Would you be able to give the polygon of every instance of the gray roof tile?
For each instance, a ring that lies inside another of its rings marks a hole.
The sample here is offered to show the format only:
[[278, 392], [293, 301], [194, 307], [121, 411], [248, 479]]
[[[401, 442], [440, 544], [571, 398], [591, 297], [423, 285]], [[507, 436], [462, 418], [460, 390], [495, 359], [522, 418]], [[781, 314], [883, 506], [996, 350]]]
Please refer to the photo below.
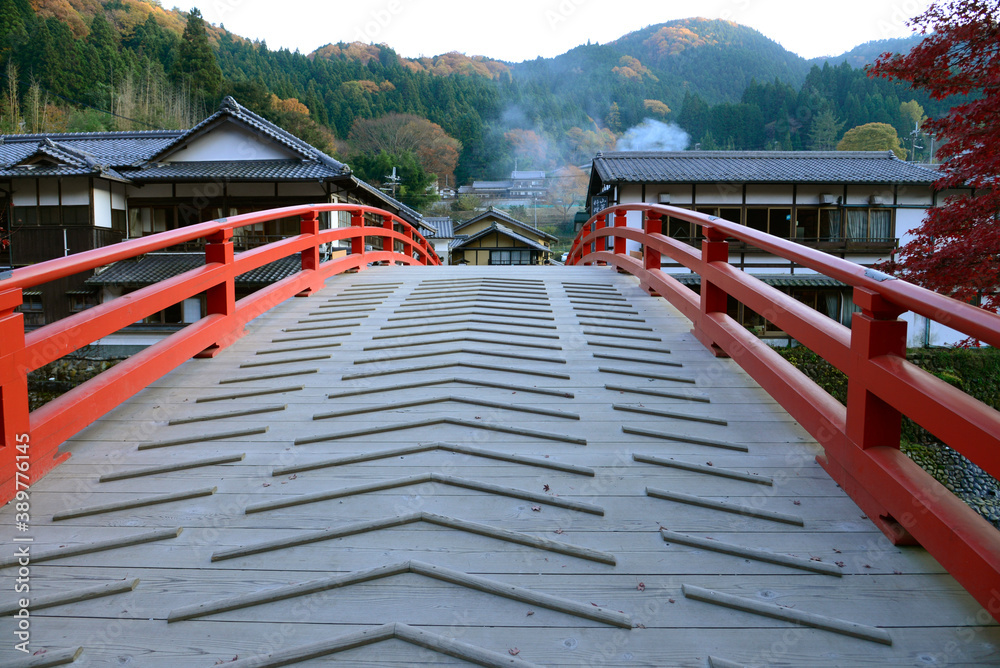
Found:
[[313, 180], [339, 176], [339, 172], [332, 171], [328, 166], [314, 162], [305, 162], [297, 160], [270, 160], [268, 161], [217, 161], [162, 163], [130, 174], [132, 180], [138, 182], [217, 179], [233, 181], [246, 180]]
[[522, 235], [507, 227], [495, 222], [490, 226], [475, 234], [462, 239], [460, 243], [448, 245], [451, 248], [459, 248], [494, 232], [504, 235], [521, 242], [534, 249], [547, 253], [551, 252], [551, 249], [527, 237]]
[[[204, 265], [204, 255], [199, 253], [156, 253], [145, 255], [135, 259], [124, 260], [114, 263], [101, 272], [87, 279], [86, 284], [96, 286], [143, 287], [181, 274]], [[236, 285], [242, 287], [257, 287], [264, 286], [292, 275], [301, 269], [301, 260], [298, 254], [268, 264], [236, 277]]]
[[423, 222], [434, 229], [433, 238], [442, 239], [449, 239], [454, 237], [454, 225], [451, 217], [426, 217]]
[[519, 221], [503, 211], [491, 206], [488, 210], [466, 221], [459, 223], [454, 226], [454, 232], [458, 232], [464, 228], [471, 224], [489, 217], [495, 218], [511, 227], [525, 231], [529, 231], [551, 241], [557, 241], [558, 238], [542, 231], [523, 222]]
[[892, 152], [816, 152], [794, 151], [787, 152], [719, 151], [685, 151], [681, 152], [614, 152], [599, 154], [594, 159], [594, 170], [604, 183], [782, 183], [931, 184], [939, 177], [933, 169], [899, 160]]

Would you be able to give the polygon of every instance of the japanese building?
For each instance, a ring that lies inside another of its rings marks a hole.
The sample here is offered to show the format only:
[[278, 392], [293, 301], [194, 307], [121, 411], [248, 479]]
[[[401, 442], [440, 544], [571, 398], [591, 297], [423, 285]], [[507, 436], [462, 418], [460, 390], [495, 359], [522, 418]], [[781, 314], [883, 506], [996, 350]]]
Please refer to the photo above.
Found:
[[[276, 207], [320, 203], [356, 203], [383, 208], [424, 229], [420, 215], [354, 176], [349, 167], [227, 97], [216, 112], [190, 130], [12, 135], [0, 137], [0, 225], [10, 240], [0, 263], [15, 268], [217, 218]], [[101, 302], [102, 290], [126, 291], [175, 274], [199, 261], [195, 256], [178, 258], [177, 253], [201, 254], [198, 248], [179, 248], [175, 254], [152, 254], [133, 264], [115, 268], [102, 280], [99, 276], [78, 276], [49, 284], [25, 295], [23, 309], [28, 325], [42, 325]], [[238, 252], [299, 232], [297, 217], [237, 230], [233, 242]], [[323, 228], [350, 223], [346, 215], [322, 215]], [[262, 276], [253, 276], [237, 287], [244, 294], [253, 290]], [[159, 315], [169, 321], [185, 321], [179, 307], [177, 313]]]
[[[938, 175], [932, 167], [901, 161], [891, 152], [782, 152], [685, 151], [681, 152], [615, 152], [596, 155], [587, 192], [590, 213], [618, 204], [659, 203], [716, 216], [868, 266], [891, 259], [896, 250], [920, 224], [928, 210], [959, 191], [939, 192], [932, 187]], [[732, 241], [729, 262], [847, 325], [855, 309], [846, 286], [793, 263]], [[941, 327], [934, 332], [924, 318], [910, 324], [910, 345], [946, 343], [951, 331]], [[763, 336], [785, 336], [759, 315], [733, 302], [730, 315]], [[700, 246], [700, 229], [684, 220], [668, 217], [663, 220], [663, 233], [694, 246]], [[664, 256], [663, 271], [679, 274], [678, 280], [696, 287], [700, 279]], [[641, 226], [639, 212], [628, 214], [628, 226]]]

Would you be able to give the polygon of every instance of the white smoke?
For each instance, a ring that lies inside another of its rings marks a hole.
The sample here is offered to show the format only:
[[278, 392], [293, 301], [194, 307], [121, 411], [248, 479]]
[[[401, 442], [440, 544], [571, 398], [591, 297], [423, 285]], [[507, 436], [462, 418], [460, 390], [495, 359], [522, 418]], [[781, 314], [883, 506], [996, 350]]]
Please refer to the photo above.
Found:
[[627, 130], [616, 144], [616, 150], [621, 151], [682, 151], [687, 149], [690, 141], [689, 135], [677, 125], [664, 123], [647, 117], [638, 125]]

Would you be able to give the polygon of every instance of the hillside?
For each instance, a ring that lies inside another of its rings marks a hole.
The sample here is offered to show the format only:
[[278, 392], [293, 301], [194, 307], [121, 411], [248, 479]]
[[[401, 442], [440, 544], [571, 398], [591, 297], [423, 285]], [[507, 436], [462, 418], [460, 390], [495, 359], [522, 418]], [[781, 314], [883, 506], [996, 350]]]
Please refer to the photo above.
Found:
[[[845, 129], [868, 122], [892, 123], [902, 135], [913, 127], [900, 105], [913, 99], [932, 117], [948, 108], [887, 81], [868, 79], [858, 64], [880, 52], [912, 44], [905, 40], [869, 43], [825, 62], [806, 61], [755, 30], [726, 21], [693, 18], [652, 25], [605, 44], [583, 44], [559, 56], [513, 64], [454, 52], [417, 60], [399, 57], [388, 44], [331, 43], [307, 55], [268, 48], [215, 26], [201, 25], [210, 45], [194, 65], [181, 37], [190, 17], [184, 12], [163, 9], [155, 0], [0, 0], [0, 67], [13, 66], [16, 86], [8, 89], [0, 113], [2, 131], [133, 129], [189, 126], [214, 109], [225, 94], [351, 163], [371, 162], [380, 150], [357, 143], [351, 131], [376, 119], [413, 115], [439, 126], [445, 144], [457, 153], [445, 170], [423, 164], [428, 173], [453, 174], [458, 183], [504, 177], [513, 169], [550, 169], [563, 164], [584, 164], [598, 151], [612, 149], [625, 132], [650, 119], [668, 124], [680, 147], [700, 143], [702, 148], [767, 149], [813, 149], [833, 145]], [[406, 156], [391, 155], [385, 159], [403, 165]]]

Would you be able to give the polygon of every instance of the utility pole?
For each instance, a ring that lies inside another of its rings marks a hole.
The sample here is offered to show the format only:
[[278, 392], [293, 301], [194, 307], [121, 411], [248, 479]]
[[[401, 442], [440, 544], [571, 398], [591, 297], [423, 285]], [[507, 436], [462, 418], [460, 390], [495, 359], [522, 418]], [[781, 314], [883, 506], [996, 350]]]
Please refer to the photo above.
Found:
[[397, 172], [396, 167], [393, 167], [391, 176], [387, 174], [385, 177], [387, 184], [391, 189], [391, 195], [395, 200], [396, 196], [396, 191], [397, 187], [400, 183], [401, 179], [397, 176]]

